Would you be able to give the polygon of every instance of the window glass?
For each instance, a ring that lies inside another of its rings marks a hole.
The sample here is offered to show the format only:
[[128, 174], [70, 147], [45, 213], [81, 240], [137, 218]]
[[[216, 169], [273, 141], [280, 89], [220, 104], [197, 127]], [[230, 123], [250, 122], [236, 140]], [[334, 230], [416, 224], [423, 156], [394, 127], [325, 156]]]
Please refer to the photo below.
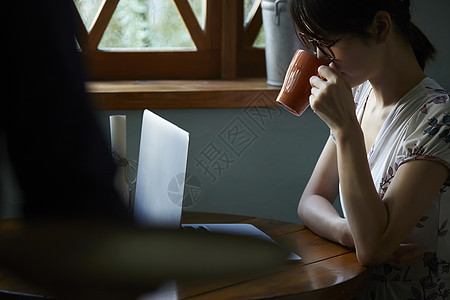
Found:
[[[244, 0], [244, 28], [246, 27], [251, 20], [252, 17], [254, 13], [258, 8], [260, 4], [261, 0]], [[261, 28], [253, 44], [253, 47], [258, 48], [263, 48], [265, 47], [264, 34], [263, 26], [261, 26]]]
[[203, 30], [205, 29], [206, 9], [206, 0], [188, 0], [195, 15], [198, 21], [200, 26]]
[[264, 28], [262, 25], [261, 28], [256, 38], [254, 44], [253, 42], [253, 47], [258, 48], [265, 48], [264, 32]]
[[259, 4], [260, 1], [258, 0], [244, 0], [244, 27], [246, 27], [249, 22], [250, 22], [253, 10], [255, 10]]
[[[121, 0], [118, 4], [116, 9], [107, 27], [98, 47], [99, 49], [126, 48], [155, 50], [186, 49], [195, 49], [195, 46], [173, 0]], [[202, 1], [189, 1], [195, 4]]]
[[[241, 0], [230, 6], [237, 10], [236, 15], [242, 25], [237, 34], [228, 34], [235, 29], [222, 27], [219, 21], [222, 17], [224, 0], [73, 0], [78, 10], [81, 20], [77, 20], [77, 26], [86, 27], [88, 33], [81, 27], [75, 39], [81, 39], [77, 47], [91, 64], [91, 77], [96, 80], [151, 78], [166, 79], [180, 78], [193, 79], [218, 78], [224, 75], [222, 58], [224, 50], [221, 46], [221, 37], [226, 34], [231, 37], [236, 48], [237, 54], [231, 61], [238, 66], [235, 76], [264, 76], [265, 69], [261, 67], [264, 60], [264, 35], [260, 7], [261, 0]], [[111, 55], [107, 52], [123, 53], [120, 55]], [[251, 61], [242, 58], [252, 57]], [[242, 6], [234, 5], [242, 2]], [[201, 62], [209, 62], [203, 66]], [[194, 39], [199, 48], [197, 50]], [[201, 65], [201, 69], [194, 67]], [[139, 68], [144, 65], [148, 67]]]
[[88, 31], [90, 31], [96, 16], [103, 4], [104, 0], [74, 0], [74, 2], [79, 12], [84, 24]]

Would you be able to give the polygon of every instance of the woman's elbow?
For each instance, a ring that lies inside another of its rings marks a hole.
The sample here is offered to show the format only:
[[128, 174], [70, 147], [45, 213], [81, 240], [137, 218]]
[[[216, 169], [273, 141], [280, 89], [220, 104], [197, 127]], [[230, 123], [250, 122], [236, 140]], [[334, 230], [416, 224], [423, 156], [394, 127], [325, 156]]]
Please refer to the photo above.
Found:
[[300, 201], [297, 208], [297, 215], [298, 215], [301, 220], [302, 218], [302, 212], [301, 205], [301, 201]]
[[297, 214], [302, 221], [304, 222], [305, 219], [307, 219], [306, 213], [307, 209], [305, 206], [305, 201], [302, 196], [299, 202], [297, 209]]

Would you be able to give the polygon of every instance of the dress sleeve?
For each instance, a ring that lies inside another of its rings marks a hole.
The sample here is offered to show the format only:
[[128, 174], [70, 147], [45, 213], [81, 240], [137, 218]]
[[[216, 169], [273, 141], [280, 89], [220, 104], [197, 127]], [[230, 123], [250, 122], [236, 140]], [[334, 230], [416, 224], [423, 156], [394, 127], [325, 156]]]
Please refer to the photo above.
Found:
[[445, 184], [450, 185], [450, 100], [448, 94], [440, 94], [427, 101], [421, 110], [410, 120], [403, 144], [403, 148], [400, 155], [400, 164], [414, 160], [428, 160], [437, 162], [446, 167], [449, 172], [449, 176]]

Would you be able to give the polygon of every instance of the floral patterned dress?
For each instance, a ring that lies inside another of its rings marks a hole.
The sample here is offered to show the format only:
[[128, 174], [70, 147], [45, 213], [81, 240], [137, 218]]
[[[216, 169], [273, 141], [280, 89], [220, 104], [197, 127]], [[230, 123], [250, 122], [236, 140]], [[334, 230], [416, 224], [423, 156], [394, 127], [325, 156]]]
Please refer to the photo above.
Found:
[[[429, 160], [442, 164], [450, 170], [450, 105], [449, 94], [433, 80], [429, 78], [425, 78], [398, 102], [384, 123], [368, 155], [368, 160], [373, 180], [382, 200], [399, 167], [403, 164], [413, 160]], [[425, 213], [404, 243], [418, 243], [425, 252], [424, 259], [411, 266], [399, 268], [386, 264], [372, 268], [372, 279], [369, 287], [361, 297], [365, 299], [450, 299], [450, 176]], [[357, 117], [361, 120], [366, 102], [372, 87], [368, 81], [354, 90]]]

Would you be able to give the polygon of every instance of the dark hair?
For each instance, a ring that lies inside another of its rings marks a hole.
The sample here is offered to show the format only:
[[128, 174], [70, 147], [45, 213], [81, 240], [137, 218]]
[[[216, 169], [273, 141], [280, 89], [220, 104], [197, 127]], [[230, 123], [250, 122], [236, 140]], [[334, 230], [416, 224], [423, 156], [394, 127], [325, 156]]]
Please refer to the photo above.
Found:
[[291, 16], [298, 30], [308, 36], [326, 42], [347, 35], [351, 35], [358, 36], [362, 38], [368, 38], [370, 34], [366, 31], [378, 11], [387, 11], [390, 15], [395, 25], [395, 27], [405, 40], [410, 43], [420, 66], [423, 70], [427, 61], [434, 58], [436, 49], [418, 27], [411, 22], [410, 7], [410, 0], [290, 0], [290, 6]]

